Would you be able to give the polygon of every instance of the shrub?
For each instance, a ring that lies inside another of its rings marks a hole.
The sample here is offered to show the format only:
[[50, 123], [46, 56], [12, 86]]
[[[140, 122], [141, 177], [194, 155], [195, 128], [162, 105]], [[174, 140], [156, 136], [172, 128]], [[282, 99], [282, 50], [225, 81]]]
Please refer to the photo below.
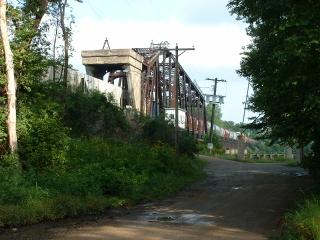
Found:
[[194, 154], [199, 152], [199, 150], [197, 146], [197, 141], [194, 136], [191, 135], [184, 131], [180, 131], [182, 132], [179, 132], [179, 152], [180, 152], [189, 156], [192, 157]]
[[283, 227], [283, 231], [281, 239], [286, 240], [292, 240], [296, 239], [303, 240], [320, 240], [320, 204], [319, 195], [307, 200], [303, 204], [299, 205], [298, 209], [292, 212], [288, 213], [285, 217], [285, 222]]
[[170, 145], [174, 145], [174, 125], [165, 120], [164, 120], [162, 116], [155, 118], [150, 118], [146, 120], [143, 126], [143, 138], [146, 139], [152, 143], [161, 142], [166, 143]]
[[20, 132], [19, 141], [19, 154], [25, 168], [31, 168], [39, 172], [50, 169], [56, 171], [64, 171], [65, 166], [67, 161], [66, 156], [69, 142], [68, 131], [63, 125], [59, 118], [51, 114], [49, 114], [44, 110], [39, 113], [28, 112], [25, 116], [23, 113], [19, 116], [24, 119], [24, 131]]
[[108, 100], [106, 96], [96, 91], [92, 91], [85, 93], [80, 90], [76, 90], [68, 92], [66, 99], [65, 114], [64, 119], [67, 126], [71, 128], [72, 135], [76, 137], [87, 136], [99, 136], [103, 137], [118, 136], [123, 131], [125, 132], [128, 128], [128, 124], [121, 109]]
[[[174, 125], [163, 119], [163, 116], [159, 116], [161, 117], [151, 119], [147, 119], [143, 126], [143, 138], [147, 140], [150, 144], [155, 144], [159, 142], [167, 144], [171, 146], [175, 146], [175, 132]], [[197, 143], [195, 137], [183, 130], [179, 130], [178, 136], [179, 150], [180, 153], [185, 154], [189, 156], [193, 156], [193, 154], [198, 152]]]
[[[213, 149], [211, 150], [211, 154], [215, 155], [216, 154], [223, 154], [224, 152], [221, 142], [218, 135], [214, 133], [213, 133], [212, 137]], [[207, 148], [207, 144], [212, 141], [209, 138], [209, 134], [207, 134], [206, 136], [205, 134], [204, 140], [203, 142], [199, 142], [198, 144], [199, 152], [202, 154], [208, 155], [210, 154], [210, 150]]]

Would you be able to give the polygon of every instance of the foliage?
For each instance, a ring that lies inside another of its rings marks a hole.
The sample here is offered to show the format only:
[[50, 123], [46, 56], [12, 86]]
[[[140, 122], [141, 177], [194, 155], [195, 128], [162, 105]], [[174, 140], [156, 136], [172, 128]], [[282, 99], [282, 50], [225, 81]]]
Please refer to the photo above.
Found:
[[198, 146], [200, 154], [208, 155], [212, 154], [210, 155], [222, 154], [224, 151], [222, 147], [222, 145], [219, 137], [217, 134], [213, 133], [212, 138], [213, 148], [211, 151], [207, 148], [207, 144], [211, 142], [211, 141], [209, 138], [209, 134], [205, 135], [204, 140], [204, 141], [198, 143]]
[[260, 139], [256, 144], [249, 146], [248, 150], [249, 150], [250, 153], [263, 153], [268, 154], [273, 153], [273, 154], [277, 153], [281, 154], [285, 153], [286, 147], [278, 143], [273, 143], [268, 139]]
[[245, 132], [246, 135], [251, 136], [251, 133], [247, 131], [247, 129], [244, 130], [243, 126], [244, 125], [240, 123], [236, 123], [232, 121], [223, 121], [223, 127], [224, 127], [231, 130], [231, 131], [236, 132]]
[[263, 133], [275, 140], [279, 139], [283, 142], [303, 146], [313, 141], [314, 161], [318, 161], [320, 156], [318, 118], [320, 114], [320, 101], [319, 94], [320, 84], [318, 80], [320, 75], [320, 43], [319, 38], [320, 30], [319, 26], [320, 8], [320, 2], [316, 0], [310, 0], [306, 2], [290, 0], [286, 1], [275, 1], [231, 0], [228, 5], [232, 13], [237, 15], [248, 24], [247, 32], [252, 38], [252, 43], [246, 48], [239, 73], [250, 80], [253, 87], [254, 93], [250, 100], [250, 109], [261, 114], [251, 126], [262, 129]]
[[[222, 114], [220, 105], [216, 104], [215, 106], [214, 117], [214, 124], [219, 126], [222, 127], [224, 126], [223, 122], [221, 118], [222, 118]], [[212, 110], [212, 106], [213, 106], [212, 104], [208, 104], [206, 107], [206, 115], [207, 121], [211, 122]]]
[[44, 23], [39, 29], [35, 28], [33, 14], [20, 10], [22, 8], [10, 6], [8, 12], [12, 30], [13, 30], [12, 39], [10, 44], [14, 55], [14, 64], [17, 82], [19, 91], [31, 91], [31, 85], [41, 80], [45, 69], [49, 66], [49, 62], [46, 57], [48, 53], [49, 43], [46, 39], [46, 34], [48, 30], [49, 26]]
[[[143, 126], [143, 130], [142, 137], [152, 144], [158, 143], [158, 142], [167, 144], [171, 146], [175, 146], [175, 132], [174, 125], [163, 119], [163, 116], [156, 118], [151, 118], [146, 120]], [[185, 154], [189, 156], [193, 156], [193, 154], [198, 152], [197, 143], [195, 137], [183, 130], [179, 130], [178, 135], [178, 145], [180, 153]]]
[[[112, 104], [112, 100], [102, 94], [95, 91], [84, 93], [78, 89], [67, 89], [62, 83], [45, 82], [43, 75], [50, 63], [49, 46], [46, 36], [50, 27], [48, 24], [39, 24], [49, 5], [57, 1], [21, 1], [21, 6], [10, 6], [9, 15], [11, 38], [18, 84], [17, 108], [18, 132], [18, 155], [6, 155], [2, 147], [6, 139], [6, 131], [4, 124], [6, 117], [4, 97], [0, 99], [0, 226], [7, 226], [33, 223], [45, 220], [53, 220], [74, 215], [100, 212], [110, 207], [116, 207], [141, 201], [163, 197], [202, 177], [202, 162], [193, 157], [193, 153], [197, 151], [195, 139], [184, 132], [179, 133], [180, 147], [184, 154], [176, 156], [173, 146], [173, 128], [166, 122], [147, 122], [144, 134], [145, 139], [140, 141], [136, 138], [130, 143], [129, 125], [122, 111]], [[0, 93], [5, 93], [5, 76], [3, 50], [0, 45]], [[119, 140], [107, 140], [112, 137]]]
[[165, 120], [164, 120], [162, 116], [161, 116], [157, 118], [147, 118], [143, 126], [143, 138], [144, 138], [148, 139], [151, 143], [155, 143], [159, 141], [165, 143], [170, 144], [170, 145], [174, 144], [174, 125]]
[[173, 148], [160, 143], [152, 147], [143, 143], [133, 143], [118, 141], [108, 141], [96, 138], [97, 139], [77, 139], [70, 141], [67, 157], [68, 160], [65, 165], [67, 172], [47, 170], [36, 174], [32, 171], [17, 171], [17, 167], [13, 167], [15, 161], [7, 160], [8, 165], [1, 167], [0, 184], [0, 226], [28, 224], [48, 219], [52, 220], [79, 214], [100, 212], [107, 208], [130, 204], [143, 200], [161, 198], [204, 176], [202, 170], [203, 163], [197, 159], [184, 157], [176, 157]]
[[22, 113], [21, 117], [29, 119], [25, 123], [27, 128], [24, 135], [20, 135], [19, 140], [19, 155], [23, 161], [24, 167], [31, 168], [38, 172], [48, 169], [54, 170], [58, 172], [64, 170], [64, 166], [66, 163], [66, 154], [68, 147], [69, 138], [67, 129], [63, 125], [60, 119], [51, 115], [44, 111], [39, 114], [29, 113]]
[[190, 157], [195, 156], [193, 155], [199, 152], [199, 151], [196, 138], [191, 134], [185, 131], [180, 131], [178, 136], [178, 140], [179, 152], [185, 154]]
[[66, 103], [64, 121], [65, 119], [66, 126], [70, 127], [73, 136], [100, 136], [105, 137], [118, 136], [124, 131], [128, 131], [128, 124], [122, 111], [116, 106], [109, 101], [106, 96], [96, 91], [90, 91], [89, 93], [85, 93], [78, 88], [77, 90], [69, 92], [66, 98]]
[[[33, 83], [38, 82], [42, 79], [42, 75], [48, 64], [46, 57], [48, 47], [48, 43], [45, 39], [45, 35], [47, 28], [46, 24], [39, 29], [34, 27], [34, 18], [30, 11], [27, 13], [22, 10], [21, 7], [13, 7], [12, 5], [8, 4], [7, 12], [10, 31], [10, 44], [13, 52], [15, 72], [15, 77], [17, 81], [18, 94], [17, 98], [19, 99], [21, 93], [30, 91]], [[3, 47], [0, 43], [0, 91], [1, 95], [0, 100], [0, 154], [4, 154], [7, 150], [6, 143], [7, 132], [5, 121], [7, 116], [5, 92], [6, 92], [6, 83], [4, 57]]]
[[296, 239], [305, 240], [316, 240], [320, 239], [320, 203], [319, 196], [315, 196], [306, 200], [303, 204], [299, 205], [297, 209], [287, 214], [286, 213], [283, 229], [282, 235], [281, 239], [286, 240], [292, 240]]

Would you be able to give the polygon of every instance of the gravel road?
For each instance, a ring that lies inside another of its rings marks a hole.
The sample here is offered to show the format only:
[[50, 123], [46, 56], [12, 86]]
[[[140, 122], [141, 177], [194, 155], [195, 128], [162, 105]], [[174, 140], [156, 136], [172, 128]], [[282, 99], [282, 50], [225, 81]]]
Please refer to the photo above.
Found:
[[266, 239], [279, 234], [283, 214], [289, 208], [293, 206], [294, 202], [308, 189], [312, 182], [309, 176], [300, 168], [283, 166], [278, 164], [252, 164], [203, 157], [209, 162], [205, 169], [208, 175], [206, 179], [187, 188], [176, 195], [162, 201], [140, 205], [128, 210], [113, 210], [100, 217], [84, 217], [66, 220], [56, 223], [45, 223], [11, 230], [0, 234], [0, 239], [31, 240], [35, 239], [70, 240], [96, 240], [100, 239], [117, 240], [197, 240], [201, 239], [206, 240], [218, 239], [229, 240], [255, 240]]

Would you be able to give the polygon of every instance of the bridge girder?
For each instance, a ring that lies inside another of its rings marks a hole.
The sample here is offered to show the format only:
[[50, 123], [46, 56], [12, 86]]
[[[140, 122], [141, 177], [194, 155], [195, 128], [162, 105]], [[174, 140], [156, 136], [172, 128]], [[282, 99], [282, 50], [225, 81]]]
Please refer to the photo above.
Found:
[[[144, 57], [145, 61], [143, 62], [142, 73], [142, 82], [143, 90], [141, 100], [141, 108], [144, 113], [149, 116], [156, 116], [164, 112], [166, 108], [175, 108], [176, 97], [178, 101], [178, 107], [186, 112], [186, 129], [191, 132], [201, 137], [207, 132], [205, 104], [205, 99], [198, 86], [194, 83], [181, 65], [175, 66], [175, 57], [169, 50], [165, 49], [137, 48], [139, 49], [132, 49]], [[179, 77], [178, 96], [176, 96], [175, 68], [178, 67]]]
[[[87, 74], [97, 78], [102, 79], [105, 74], [109, 72], [108, 82], [114, 84], [115, 79], [119, 79], [118, 83], [122, 88], [121, 106], [131, 105], [135, 109], [145, 115], [153, 117], [165, 112], [166, 108], [174, 108], [177, 99], [179, 108], [186, 112], [185, 120], [186, 118], [185, 128], [199, 137], [202, 137], [207, 131], [205, 104], [205, 99], [200, 89], [191, 79], [187, 73], [179, 63], [176, 65], [174, 55], [167, 49], [141, 48], [133, 49], [116, 49], [106, 50], [82, 51], [83, 64], [86, 66]], [[176, 68], [178, 68], [179, 78], [178, 86], [176, 86], [175, 75]], [[176, 87], [178, 88], [178, 95], [176, 95]]]

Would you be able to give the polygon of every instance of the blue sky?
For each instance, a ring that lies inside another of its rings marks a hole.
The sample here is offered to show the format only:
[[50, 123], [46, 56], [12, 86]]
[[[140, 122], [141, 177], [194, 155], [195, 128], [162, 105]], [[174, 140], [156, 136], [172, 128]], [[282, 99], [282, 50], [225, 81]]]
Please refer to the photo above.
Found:
[[[74, 56], [71, 61], [75, 68], [84, 71], [81, 61], [81, 50], [101, 49], [106, 36], [112, 48], [124, 48], [147, 47], [153, 42], [169, 41], [172, 48], [177, 42], [181, 48], [195, 46], [195, 51], [187, 52], [180, 56], [180, 61], [190, 77], [197, 82], [204, 92], [210, 93], [211, 82], [204, 80], [208, 77], [224, 79], [229, 83], [218, 85], [218, 94], [226, 95], [225, 104], [221, 106], [224, 120], [230, 120], [241, 123], [247, 84], [246, 79], [240, 78], [235, 71], [239, 69], [240, 55], [243, 46], [247, 45], [250, 41], [245, 32], [245, 25], [235, 20], [235, 16], [231, 16], [226, 8], [227, 0], [177, 0], [173, 1], [163, 0], [86, 0], [82, 3], [70, 1], [73, 8], [76, 24], [74, 28], [73, 43], [75, 50]], [[252, 117], [252, 112], [247, 114]]]

